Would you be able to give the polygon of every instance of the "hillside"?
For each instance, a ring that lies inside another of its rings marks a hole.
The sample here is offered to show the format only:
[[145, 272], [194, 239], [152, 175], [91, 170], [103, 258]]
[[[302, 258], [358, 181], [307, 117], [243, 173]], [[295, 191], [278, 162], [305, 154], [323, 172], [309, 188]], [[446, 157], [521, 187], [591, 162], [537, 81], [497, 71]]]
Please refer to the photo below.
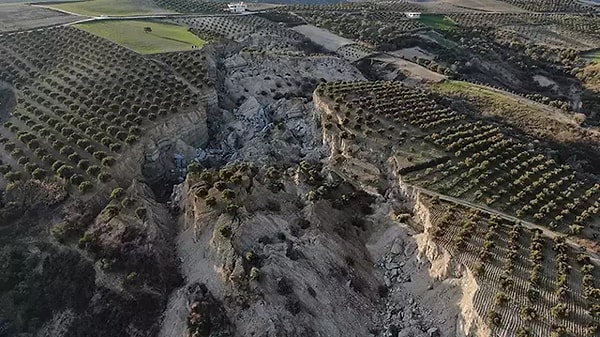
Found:
[[247, 4], [246, 13], [226, 12], [227, 3], [201, 0], [92, 0], [49, 4], [0, 4], [0, 337], [208, 337], [223, 336], [434, 337], [579, 337], [600, 335], [600, 291], [597, 282], [600, 263], [600, 115], [600, 68], [594, 55], [600, 47], [600, 17], [595, 7], [586, 2], [545, 0], [465, 0], [376, 2], [286, 1]]

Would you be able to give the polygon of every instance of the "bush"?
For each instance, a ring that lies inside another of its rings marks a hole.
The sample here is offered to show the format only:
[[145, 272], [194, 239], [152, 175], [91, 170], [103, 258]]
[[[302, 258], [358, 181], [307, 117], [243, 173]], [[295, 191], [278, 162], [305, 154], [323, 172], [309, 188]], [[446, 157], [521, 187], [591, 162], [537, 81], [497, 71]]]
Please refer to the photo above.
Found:
[[529, 306], [524, 306], [521, 311], [521, 315], [524, 321], [531, 321], [536, 319], [537, 317], [537, 311], [533, 308]]
[[204, 187], [202, 187], [196, 190], [196, 196], [200, 197], [201, 198], [205, 198], [208, 194], [208, 189]]
[[496, 295], [495, 303], [500, 306], [504, 306], [508, 301], [508, 296], [503, 292], [501, 292]]
[[203, 170], [202, 166], [199, 164], [194, 162], [188, 165], [187, 169], [189, 173], [198, 174], [202, 172]]
[[76, 186], [78, 186], [80, 184], [84, 181], [84, 177], [80, 175], [76, 174], [70, 178], [70, 183]]
[[517, 331], [516, 337], [530, 337], [532, 336], [530, 330], [528, 328], [520, 327]]
[[57, 170], [57, 174], [61, 177], [67, 179], [71, 177], [74, 174], [73, 167], [67, 165], [63, 165]]
[[233, 200], [235, 197], [235, 192], [233, 190], [229, 189], [225, 189], [223, 192], [223, 195], [224, 199], [229, 200]]
[[4, 179], [8, 181], [9, 182], [14, 182], [20, 180], [20, 173], [18, 172], [6, 172], [8, 173], [4, 174]]
[[212, 181], [212, 174], [209, 172], [202, 172], [200, 175], [200, 179], [205, 182], [210, 184]]
[[124, 196], [125, 192], [124, 189], [120, 187], [117, 187], [112, 190], [110, 197], [111, 200], [115, 200], [120, 199]]
[[137, 272], [131, 272], [124, 278], [123, 283], [124, 286], [129, 286], [133, 284], [138, 280], [138, 276], [139, 276]]
[[109, 204], [102, 212], [103, 215], [109, 217], [113, 217], [119, 214], [120, 210], [121, 209], [117, 206], [113, 204]]
[[217, 181], [214, 185], [215, 188], [220, 191], [224, 191], [227, 187], [226, 183], [222, 181]]
[[250, 263], [255, 263], [257, 260], [257, 256], [251, 251], [249, 251], [244, 254], [244, 256], [245, 260]]
[[79, 189], [81, 193], [86, 193], [92, 190], [93, 189], [93, 185], [91, 182], [87, 181], [84, 181], [79, 184]]
[[66, 222], [60, 222], [56, 224], [51, 228], [50, 233], [57, 241], [62, 243], [67, 238], [69, 230], [68, 231], [69, 224]]
[[92, 154], [94, 158], [98, 159], [96, 160], [101, 160], [107, 157], [107, 156], [106, 152], [102, 151], [97, 151]]
[[78, 246], [80, 249], [84, 249], [95, 250], [97, 247], [97, 239], [96, 235], [90, 232], [86, 232], [79, 240], [78, 242]]
[[43, 169], [39, 168], [38, 168], [33, 171], [32, 176], [34, 179], [38, 179], [38, 180], [42, 179], [47, 175], [47, 171]]
[[86, 173], [91, 176], [96, 176], [101, 173], [101, 168], [98, 166], [94, 165], [87, 167]]
[[256, 267], [252, 267], [250, 270], [250, 280], [251, 280], [255, 281], [259, 279], [259, 269]]
[[135, 200], [131, 198], [127, 197], [126, 197], [122, 200], [121, 204], [123, 208], [128, 208], [134, 205], [135, 204]]
[[567, 316], [567, 305], [564, 303], [560, 303], [555, 306], [551, 308], [551, 313], [552, 317], [557, 318], [563, 318]]
[[110, 167], [114, 165], [116, 162], [115, 158], [110, 156], [103, 159], [102, 158], [101, 164], [106, 167]]
[[205, 201], [206, 205], [210, 207], [212, 207], [216, 205], [217, 203], [216, 198], [211, 196], [211, 197], [206, 198]]
[[140, 207], [136, 209], [135, 213], [137, 218], [141, 220], [145, 220], [147, 215], [147, 209], [143, 207]]
[[234, 203], [229, 203], [226, 208], [226, 212], [231, 215], [236, 215], [239, 208], [239, 206], [238, 205]]
[[86, 170], [90, 167], [90, 162], [87, 160], [83, 159], [78, 162], [77, 166], [79, 169]]
[[527, 290], [527, 296], [529, 300], [529, 301], [533, 302], [539, 299], [540, 293], [538, 289], [531, 287]]
[[106, 182], [111, 179], [111, 175], [107, 173], [103, 172], [99, 174], [98, 175], [98, 180], [102, 182]]
[[490, 311], [488, 314], [488, 323], [491, 325], [496, 326], [500, 326], [501, 324], [501, 318], [500, 314], [499, 314], [494, 311]]
[[569, 336], [565, 327], [563, 326], [555, 326], [553, 329], [552, 333], [551, 331], [551, 337], [565, 337]]
[[232, 234], [232, 232], [230, 226], [226, 225], [223, 225], [219, 227], [219, 232], [222, 236], [226, 238], [230, 238]]

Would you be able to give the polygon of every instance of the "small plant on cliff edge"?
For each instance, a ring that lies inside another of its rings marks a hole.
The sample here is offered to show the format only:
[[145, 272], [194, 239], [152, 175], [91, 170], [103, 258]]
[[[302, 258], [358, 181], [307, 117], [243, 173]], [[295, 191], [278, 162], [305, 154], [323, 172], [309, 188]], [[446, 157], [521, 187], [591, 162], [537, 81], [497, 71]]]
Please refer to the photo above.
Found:
[[223, 198], [227, 200], [233, 200], [235, 197], [235, 192], [233, 190], [229, 189], [225, 189], [223, 192]]
[[205, 199], [205, 202], [207, 206], [212, 207], [216, 205], [217, 203], [216, 198], [212, 196]]
[[230, 238], [232, 234], [231, 228], [227, 225], [223, 225], [219, 227], [219, 232], [222, 236], [226, 238]]

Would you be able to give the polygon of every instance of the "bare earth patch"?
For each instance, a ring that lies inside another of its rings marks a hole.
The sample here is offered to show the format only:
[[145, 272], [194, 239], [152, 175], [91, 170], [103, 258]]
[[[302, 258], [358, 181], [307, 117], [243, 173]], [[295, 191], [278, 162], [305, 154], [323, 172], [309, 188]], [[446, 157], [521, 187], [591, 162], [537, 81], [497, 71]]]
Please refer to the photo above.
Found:
[[326, 30], [317, 27], [312, 25], [301, 25], [293, 28], [295, 30], [303, 34], [315, 43], [320, 46], [329, 51], [335, 51], [341, 47], [350, 44], [355, 43], [348, 39], [341, 37]]
[[390, 56], [381, 56], [379, 57], [373, 58], [383, 62], [387, 62], [395, 66], [401, 71], [411, 77], [421, 80], [435, 82], [439, 82], [447, 78], [446, 76], [432, 71], [426, 68], [415, 63], [411, 62], [398, 58]]

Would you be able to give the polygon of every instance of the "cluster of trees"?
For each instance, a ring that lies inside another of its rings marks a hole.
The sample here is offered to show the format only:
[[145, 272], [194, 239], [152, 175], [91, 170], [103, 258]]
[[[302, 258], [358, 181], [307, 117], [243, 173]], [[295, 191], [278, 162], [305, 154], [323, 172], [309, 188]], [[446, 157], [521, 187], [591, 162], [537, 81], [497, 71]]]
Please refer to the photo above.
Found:
[[169, 65], [172, 69], [197, 88], [201, 88], [212, 85], [212, 80], [207, 72], [206, 63], [206, 56], [204, 50], [200, 50], [196, 51], [175, 53], [167, 53], [156, 55], [159, 59]]
[[524, 9], [528, 11], [537, 12], [560, 12], [558, 13], [571, 12], [590, 13], [595, 9], [589, 5], [579, 2], [556, 0], [505, 0], [508, 2], [516, 6]]
[[191, 0], [153, 0], [155, 4], [160, 7], [173, 10], [177, 12], [184, 13], [208, 13], [223, 14], [225, 9], [227, 8], [226, 3], [217, 1]]
[[[235, 215], [240, 207], [241, 200], [238, 199], [239, 192], [244, 189], [249, 189], [252, 185], [252, 179], [260, 172], [256, 166], [244, 163], [223, 167], [218, 170], [205, 170], [198, 164], [194, 163], [187, 167], [192, 180], [199, 182], [194, 187], [192, 191], [196, 197], [204, 200], [206, 206], [215, 209]], [[222, 206], [219, 201], [224, 203]]]
[[408, 33], [427, 28], [418, 21], [405, 18], [402, 20], [389, 21], [389, 22], [377, 20], [364, 13], [346, 13], [314, 11], [308, 11], [300, 13], [306, 20], [315, 25], [326, 29], [347, 38], [360, 41], [365, 42], [379, 49], [386, 50], [396, 50], [404, 47], [411, 43]]
[[232, 39], [237, 40], [244, 40], [251, 34], [255, 33], [260, 36], [268, 36], [275, 35], [288, 38], [292, 40], [300, 42], [306, 40], [303, 35], [293, 30], [282, 27], [277, 24], [262, 17], [254, 15], [246, 16], [227, 16], [205, 17], [199, 17], [175, 19], [173, 21], [177, 23], [186, 25], [194, 29], [212, 33]]

